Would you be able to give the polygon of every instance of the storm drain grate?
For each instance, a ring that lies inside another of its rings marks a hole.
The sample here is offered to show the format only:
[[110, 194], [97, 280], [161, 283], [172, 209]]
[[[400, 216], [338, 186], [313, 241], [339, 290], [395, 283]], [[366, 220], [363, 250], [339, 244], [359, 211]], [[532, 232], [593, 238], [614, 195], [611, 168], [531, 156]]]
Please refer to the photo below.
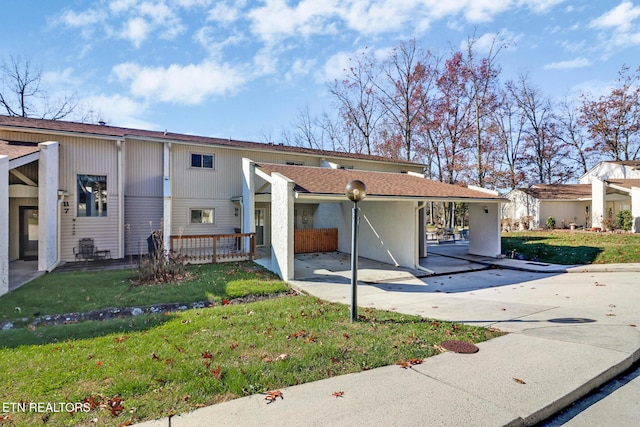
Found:
[[441, 343], [441, 347], [446, 350], [458, 353], [462, 353], [469, 354], [478, 352], [479, 348], [475, 345], [471, 343], [462, 341], [451, 340], [449, 341], [445, 341]]

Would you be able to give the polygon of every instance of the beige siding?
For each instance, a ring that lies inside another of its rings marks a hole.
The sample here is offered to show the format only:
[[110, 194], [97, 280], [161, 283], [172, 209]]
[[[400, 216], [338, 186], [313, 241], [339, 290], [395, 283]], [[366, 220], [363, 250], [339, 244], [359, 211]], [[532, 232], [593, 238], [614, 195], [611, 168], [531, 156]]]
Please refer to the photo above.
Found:
[[130, 197], [162, 197], [163, 193], [163, 144], [155, 142], [150, 142], [138, 140], [127, 140], [125, 143], [125, 167], [126, 173], [124, 181], [125, 187], [125, 196]]
[[162, 230], [163, 206], [163, 197], [127, 197], [125, 199], [125, 255], [134, 255], [145, 254], [148, 252], [147, 239], [153, 230]]
[[[115, 142], [91, 139], [69, 138], [63, 138], [60, 147], [60, 188], [69, 194], [64, 200], [69, 204], [63, 207], [61, 229], [61, 256], [63, 260], [68, 261], [76, 260], [72, 249], [78, 246], [78, 239], [88, 237], [93, 238], [98, 250], [110, 250], [112, 258], [118, 257], [118, 246], [119, 236], [125, 232], [118, 229], [118, 197], [117, 148]], [[107, 175], [107, 217], [76, 217], [77, 211], [77, 200], [76, 195], [77, 189], [76, 174]]]
[[[239, 228], [241, 220], [239, 210], [237, 217], [234, 210], [240, 206], [229, 199], [214, 199], [200, 198], [182, 199], [172, 198], [172, 235], [222, 234], [233, 233], [235, 228]], [[190, 224], [190, 209], [214, 208], [214, 224]]]

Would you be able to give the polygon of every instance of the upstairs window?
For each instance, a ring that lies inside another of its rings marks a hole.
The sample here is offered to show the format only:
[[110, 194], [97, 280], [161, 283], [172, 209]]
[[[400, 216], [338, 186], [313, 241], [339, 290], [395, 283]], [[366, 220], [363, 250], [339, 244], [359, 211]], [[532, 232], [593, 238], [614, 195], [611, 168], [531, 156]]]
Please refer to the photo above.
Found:
[[207, 154], [191, 153], [191, 167], [193, 168], [210, 169], [214, 169], [214, 156], [211, 154]]
[[107, 177], [103, 175], [77, 175], [77, 217], [107, 217]]

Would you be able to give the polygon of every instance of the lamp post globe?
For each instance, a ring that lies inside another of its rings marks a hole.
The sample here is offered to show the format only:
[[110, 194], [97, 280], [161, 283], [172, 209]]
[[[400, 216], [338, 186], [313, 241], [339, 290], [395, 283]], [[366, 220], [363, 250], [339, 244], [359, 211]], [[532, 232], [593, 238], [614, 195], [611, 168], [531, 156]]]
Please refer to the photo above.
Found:
[[359, 180], [353, 180], [346, 184], [345, 193], [348, 199], [356, 203], [362, 200], [366, 197], [367, 189], [366, 184]]

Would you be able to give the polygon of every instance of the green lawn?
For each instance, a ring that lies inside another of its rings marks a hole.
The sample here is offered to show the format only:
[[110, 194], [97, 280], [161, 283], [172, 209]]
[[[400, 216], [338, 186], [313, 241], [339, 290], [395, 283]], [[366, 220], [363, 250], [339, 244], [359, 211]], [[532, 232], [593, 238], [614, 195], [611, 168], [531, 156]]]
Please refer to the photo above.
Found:
[[132, 280], [135, 275], [135, 270], [109, 270], [93, 272], [69, 272], [46, 274], [0, 298], [0, 321], [9, 320], [21, 321], [25, 318], [29, 321], [44, 315], [84, 312], [111, 307], [145, 306], [162, 303], [188, 303], [202, 301], [213, 301], [218, 302], [251, 294], [269, 294], [288, 291], [288, 287], [278, 277], [252, 262], [196, 265], [188, 268], [189, 279], [180, 283], [160, 284], [149, 286], [132, 286]]
[[[360, 322], [350, 323], [349, 306], [325, 302], [309, 296], [287, 295], [246, 304], [221, 304], [214, 307], [126, 319], [49, 327], [23, 328], [17, 331], [0, 331], [0, 344], [12, 334], [39, 336], [50, 343], [0, 348], [0, 370], [3, 386], [0, 390], [0, 402], [91, 402], [92, 410], [88, 413], [0, 413], [10, 425], [29, 426], [41, 424], [45, 415], [48, 425], [114, 425], [157, 418], [222, 401], [306, 382], [437, 354], [440, 341], [454, 339], [477, 342], [501, 335], [496, 331], [370, 309], [362, 310]], [[253, 272], [253, 263], [197, 267], [203, 274], [192, 290], [188, 283], [132, 289], [127, 285], [127, 272], [71, 273], [56, 279], [57, 272], [40, 278], [48, 283], [43, 292], [57, 297], [48, 305], [62, 311], [81, 306], [83, 302], [105, 307], [115, 297], [121, 306], [127, 301], [152, 302], [170, 295], [199, 299], [219, 288], [216, 298], [232, 297], [240, 287], [243, 293], [264, 293], [264, 284], [283, 284], [264, 271]], [[71, 331], [81, 327], [89, 330], [102, 329], [98, 336], [60, 340], [55, 329]], [[11, 293], [0, 298], [3, 310], [16, 304]], [[23, 303], [25, 311], [45, 310], [47, 305], [38, 301], [33, 307]], [[108, 289], [109, 298], [102, 297], [99, 291], [106, 283], [121, 290]], [[164, 288], [172, 286], [180, 290], [176, 293]], [[280, 292], [281, 288], [274, 287], [268, 292]], [[76, 293], [65, 291], [65, 287], [76, 289]], [[112, 326], [119, 333], [108, 333]], [[37, 281], [32, 287], [44, 286]]]
[[535, 231], [502, 233], [502, 253], [508, 256], [523, 255], [526, 259], [566, 265], [575, 264], [591, 264], [626, 263], [640, 262], [640, 234], [628, 234], [598, 233], [582, 231], [555, 230], [557, 231]]

